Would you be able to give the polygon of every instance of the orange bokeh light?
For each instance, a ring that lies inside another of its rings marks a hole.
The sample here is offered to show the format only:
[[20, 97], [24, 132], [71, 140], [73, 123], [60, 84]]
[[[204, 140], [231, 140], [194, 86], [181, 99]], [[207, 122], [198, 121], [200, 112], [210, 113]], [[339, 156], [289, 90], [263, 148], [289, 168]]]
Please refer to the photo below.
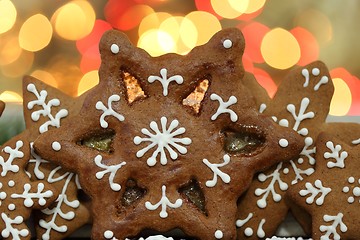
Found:
[[301, 27], [296, 27], [290, 31], [297, 40], [299, 44], [301, 53], [300, 58], [300, 59], [297, 64], [301, 66], [304, 66], [318, 59], [319, 57], [319, 45], [315, 37], [307, 30]]
[[260, 23], [256, 22], [252, 22], [241, 29], [245, 39], [245, 52], [252, 61], [256, 63], [263, 63], [264, 59], [260, 50], [261, 46], [261, 43], [265, 35], [270, 29], [266, 26]]
[[263, 70], [258, 68], [254, 68], [253, 73], [255, 77], [258, 82], [267, 92], [270, 97], [273, 98], [277, 90], [277, 86], [271, 77], [267, 72]]

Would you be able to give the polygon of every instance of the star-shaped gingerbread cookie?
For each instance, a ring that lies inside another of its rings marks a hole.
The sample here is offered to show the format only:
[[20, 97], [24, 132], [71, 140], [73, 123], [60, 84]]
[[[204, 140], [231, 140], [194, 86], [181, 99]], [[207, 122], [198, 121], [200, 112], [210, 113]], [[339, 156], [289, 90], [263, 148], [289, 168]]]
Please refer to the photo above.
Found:
[[239, 219], [237, 223], [239, 237], [246, 239], [255, 239], [273, 236], [280, 224], [285, 218], [289, 210], [289, 206], [284, 199], [285, 194], [288, 188], [302, 181], [304, 177], [312, 174], [315, 170], [315, 140], [319, 132], [329, 127], [326, 121], [334, 89], [327, 67], [321, 62], [315, 62], [303, 67], [292, 70], [285, 78], [279, 86], [274, 98], [270, 99], [265, 92], [254, 79], [249, 77], [250, 81], [244, 81], [244, 84], [254, 93], [260, 111], [273, 117], [274, 121], [281, 125], [294, 129], [301, 137], [305, 145], [299, 156], [291, 160], [287, 163], [280, 163], [275, 165], [267, 171], [258, 174], [254, 179], [249, 189], [240, 200], [238, 209]]
[[35, 227], [38, 239], [63, 239], [88, 222], [90, 218], [90, 211], [85, 207], [84, 202], [79, 201], [78, 195], [80, 187], [77, 183], [77, 174], [65, 170], [61, 167], [51, 163], [47, 160], [40, 157], [34, 152], [33, 143], [38, 136], [54, 128], [58, 128], [72, 116], [78, 113], [82, 105], [84, 96], [77, 98], [73, 98], [31, 76], [25, 76], [23, 80], [24, 115], [26, 125], [26, 129], [29, 133], [28, 141], [31, 154], [28, 164], [27, 170], [32, 179], [45, 181], [57, 190], [59, 194], [55, 202], [45, 209], [34, 212], [35, 218]]
[[0, 100], [0, 117], [3, 112], [5, 108], [5, 103], [4, 102]]
[[[359, 206], [360, 202], [360, 176], [358, 170], [360, 166], [360, 124], [351, 135], [353, 139], [350, 144], [344, 142], [330, 134], [324, 132], [320, 134], [316, 144], [317, 151], [316, 156], [317, 161], [316, 168], [316, 172], [312, 175], [304, 179], [302, 183], [290, 188], [287, 195], [292, 201], [311, 214], [312, 220], [312, 237], [315, 239], [358, 239], [360, 236]], [[349, 135], [344, 137], [349, 139]]]
[[236, 239], [236, 216], [237, 200], [251, 182], [254, 173], [277, 163], [297, 156], [303, 147], [300, 137], [291, 129], [280, 126], [270, 118], [258, 113], [251, 93], [241, 83], [244, 73], [241, 58], [244, 47], [243, 35], [237, 29], [226, 29], [216, 34], [206, 45], [197, 47], [185, 56], [170, 54], [153, 58], [144, 51], [133, 46], [124, 34], [116, 31], [109, 31], [103, 37], [100, 44], [102, 62], [100, 70], [100, 83], [89, 93], [79, 114], [61, 127], [42, 134], [35, 143], [36, 152], [45, 159], [49, 159], [78, 174], [82, 188], [92, 199], [93, 220], [92, 239], [122, 239], [136, 237], [142, 230], [149, 229], [164, 232], [179, 227], [189, 236], [201, 239]]

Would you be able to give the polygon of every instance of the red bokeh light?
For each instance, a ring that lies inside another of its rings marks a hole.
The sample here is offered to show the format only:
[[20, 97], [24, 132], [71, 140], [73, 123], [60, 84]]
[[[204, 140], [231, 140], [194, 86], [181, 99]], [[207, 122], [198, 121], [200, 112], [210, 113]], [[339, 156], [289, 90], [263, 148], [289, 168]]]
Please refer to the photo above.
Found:
[[277, 86], [271, 77], [267, 72], [263, 70], [258, 68], [254, 68], [253, 73], [256, 79], [261, 86], [266, 89], [267, 92], [270, 97], [273, 98], [277, 90]]
[[299, 44], [300, 47], [301, 55], [300, 59], [297, 64], [301, 66], [304, 66], [318, 59], [319, 55], [319, 45], [316, 39], [310, 32], [305, 29], [301, 27], [296, 27], [290, 31], [297, 40]]
[[223, 19], [223, 17], [222, 17], [215, 12], [211, 4], [211, 0], [195, 0], [195, 4], [197, 9], [200, 11], [205, 11], [210, 13], [217, 17], [219, 19]]
[[247, 54], [244, 54], [242, 58], [243, 68], [244, 66], [245, 71], [250, 72], [248, 73], [253, 73], [254, 69], [254, 65], [250, 58]]

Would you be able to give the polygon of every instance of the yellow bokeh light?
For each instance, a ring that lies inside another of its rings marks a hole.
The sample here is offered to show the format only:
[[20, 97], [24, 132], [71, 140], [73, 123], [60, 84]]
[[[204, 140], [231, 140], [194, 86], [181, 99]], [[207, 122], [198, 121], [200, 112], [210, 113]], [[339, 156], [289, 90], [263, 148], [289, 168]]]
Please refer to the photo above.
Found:
[[21, 55], [15, 61], [10, 64], [3, 66], [1, 66], [1, 70], [2, 74], [8, 77], [14, 78], [19, 77], [21, 77], [29, 71], [32, 66], [34, 59], [34, 52], [22, 51]]
[[6, 65], [11, 63], [17, 60], [21, 54], [22, 50], [19, 45], [18, 38], [15, 36], [11, 36], [11, 37], [4, 39], [4, 40], [0, 46], [0, 65]]
[[204, 44], [217, 32], [221, 30], [221, 25], [219, 21], [214, 15], [207, 12], [201, 11], [194, 11], [185, 16], [185, 18], [190, 20], [195, 26], [197, 30], [197, 40], [196, 45], [200, 45]]
[[331, 102], [329, 114], [335, 116], [343, 116], [347, 114], [350, 109], [352, 102], [352, 95], [348, 85], [346, 83], [343, 79], [339, 78], [335, 78], [333, 79], [332, 79], [334, 86], [335, 89], [333, 97]]
[[176, 43], [170, 34], [161, 30], [151, 29], [140, 36], [137, 46], [145, 50], [152, 56], [159, 56], [165, 54], [165, 53], [176, 52], [177, 48], [176, 47]]
[[16, 21], [17, 13], [16, 9], [13, 3], [9, 0], [0, 0], [0, 34], [6, 32], [12, 28]]
[[22, 103], [23, 101], [22, 97], [17, 93], [12, 91], [4, 91], [4, 92], [0, 94], [0, 100], [7, 103]]
[[40, 14], [36, 14], [31, 17], [25, 21], [20, 30], [19, 35], [19, 43], [22, 48], [29, 51], [35, 52], [40, 50], [44, 48], [49, 44], [52, 37], [53, 30], [51, 25], [48, 19], [44, 15]]
[[80, 0], [78, 1], [73, 1], [64, 5], [55, 12], [52, 19], [56, 33], [63, 38], [69, 40], [77, 40], [83, 38], [91, 32], [94, 25], [96, 16], [94, 10], [92, 6], [89, 2]]
[[162, 22], [166, 19], [171, 17], [173, 16], [168, 13], [164, 12], [157, 12], [149, 15], [142, 19], [142, 20], [139, 26], [138, 33], [139, 38], [141, 36], [146, 32], [153, 29], [158, 29]]
[[278, 69], [286, 69], [291, 67], [299, 61], [300, 57], [300, 47], [297, 41], [293, 35], [289, 32], [284, 29], [280, 28], [275, 28], [267, 33], [264, 37], [261, 44], [261, 52], [266, 63], [271, 66]]
[[46, 71], [42, 70], [35, 70], [30, 74], [31, 76], [40, 80], [48, 85], [49, 85], [56, 88], [58, 87], [58, 84], [56, 80], [52, 74]]
[[219, 15], [225, 18], [232, 19], [236, 18], [245, 13], [246, 9], [247, 9], [249, 0], [211, 0], [211, 4], [215, 12]]
[[91, 71], [85, 74], [80, 81], [78, 87], [77, 95], [79, 96], [89, 90], [95, 86], [99, 83], [99, 78], [98, 71], [96, 70], [92, 71]]
[[266, 1], [267, 0], [250, 0], [249, 2], [248, 0], [248, 5], [246, 10], [245, 12], [246, 14], [250, 14], [255, 12], [257, 11], [263, 7]]

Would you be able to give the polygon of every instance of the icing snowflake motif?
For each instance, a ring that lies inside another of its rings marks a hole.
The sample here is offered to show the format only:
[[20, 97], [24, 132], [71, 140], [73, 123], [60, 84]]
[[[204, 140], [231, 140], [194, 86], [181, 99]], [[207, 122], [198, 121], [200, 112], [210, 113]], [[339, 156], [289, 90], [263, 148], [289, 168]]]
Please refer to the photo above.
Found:
[[[360, 187], [358, 186], [354, 187], [353, 186], [352, 192], [351, 190], [352, 196], [348, 197], [348, 198], [347, 202], [351, 204], [355, 202], [355, 197], [360, 197]], [[351, 185], [355, 183], [355, 178], [353, 177], [349, 177], [347, 181]], [[349, 186], [345, 186], [342, 191], [345, 193], [350, 193], [350, 188]], [[360, 184], [360, 179], [358, 179], [358, 183]], [[360, 199], [358, 202], [360, 203]]]
[[168, 215], [166, 208], [169, 207], [175, 209], [181, 207], [183, 202], [182, 199], [178, 199], [174, 202], [176, 203], [171, 203], [169, 199], [167, 198], [166, 193], [166, 187], [164, 184], [162, 187], [162, 196], [159, 202], [153, 205], [148, 200], [145, 204], [145, 207], [149, 210], [155, 210], [161, 206], [161, 210], [160, 215], [161, 218], [166, 218]]
[[229, 183], [231, 180], [230, 176], [227, 174], [221, 171], [219, 168], [224, 166], [228, 164], [230, 161], [230, 156], [226, 154], [223, 158], [224, 162], [220, 164], [214, 164], [210, 163], [207, 159], [203, 159], [203, 163], [207, 166], [213, 171], [214, 175], [212, 180], [208, 180], [206, 183], [206, 186], [209, 187], [213, 187], [217, 184], [217, 180], [218, 176], [222, 179], [224, 183]]
[[101, 168], [106, 170], [97, 172], [96, 174], [96, 178], [100, 180], [101, 179], [103, 178], [105, 174], [110, 173], [109, 179], [109, 183], [112, 190], [115, 191], [119, 191], [121, 190], [121, 186], [113, 181], [116, 174], [119, 169], [127, 163], [125, 162], [123, 162], [119, 164], [115, 165], [108, 166], [100, 162], [102, 161], [102, 155], [97, 155], [94, 160], [96, 165]]
[[50, 100], [46, 104], [46, 99], [48, 95], [47, 91], [43, 90], [39, 93], [34, 84], [30, 84], [27, 86], [27, 90], [32, 93], [36, 96], [37, 100], [30, 101], [27, 105], [27, 108], [30, 110], [34, 108], [35, 106], [39, 106], [43, 109], [32, 112], [31, 117], [32, 120], [36, 122], [40, 119], [41, 115], [45, 117], [45, 116], [49, 118], [49, 120], [42, 124], [39, 128], [39, 132], [42, 133], [48, 131], [48, 127], [51, 126], [58, 128], [60, 127], [60, 120], [65, 117], [68, 116], [68, 112], [66, 109], [62, 109], [55, 114], [57, 115], [53, 116], [51, 112], [52, 108], [52, 107], [56, 107], [60, 106], [60, 100], [55, 98]]
[[49, 190], [44, 192], [43, 191], [45, 187], [43, 183], [39, 183], [37, 186], [37, 192], [30, 192], [31, 188], [31, 185], [27, 183], [24, 186], [24, 192], [21, 194], [13, 194], [12, 193], [11, 198], [15, 199], [18, 198], [23, 198], [24, 200], [24, 206], [28, 207], [32, 207], [34, 203], [33, 199], [38, 199], [38, 202], [40, 206], [44, 206], [46, 203], [46, 199], [44, 198], [51, 198], [49, 197], [53, 196], [53, 192]]
[[174, 137], [185, 133], [186, 130], [183, 126], [175, 130], [179, 125], [179, 120], [172, 120], [168, 128], [167, 127], [167, 121], [168, 121], [166, 117], [162, 117], [160, 121], [161, 121], [161, 130], [160, 132], [159, 127], [155, 121], [150, 122], [150, 127], [154, 132], [155, 134], [151, 133], [148, 129], [143, 128], [141, 131], [143, 134], [148, 136], [148, 138], [142, 138], [137, 135], [134, 139], [134, 144], [138, 145], [143, 142], [151, 142], [148, 146], [138, 151], [135, 155], [139, 158], [144, 156], [144, 154], [154, 147], [157, 146], [156, 150], [153, 152], [152, 156], [147, 159], [148, 166], [154, 166], [156, 163], [156, 158], [160, 153], [160, 162], [162, 165], [166, 165], [168, 160], [166, 155], [165, 150], [167, 150], [172, 160], [176, 160], [178, 158], [178, 154], [172, 149], [175, 148], [180, 154], [187, 154], [187, 149], [179, 144], [190, 145], [192, 141], [190, 138], [178, 138]]
[[222, 114], [226, 113], [230, 114], [230, 118], [232, 122], [236, 122], [238, 120], [238, 116], [237, 115], [233, 110], [229, 109], [228, 108], [228, 107], [237, 103], [237, 98], [234, 96], [230, 96], [229, 100], [225, 102], [224, 101], [220, 96], [214, 93], [210, 95], [210, 99], [214, 101], [218, 101], [219, 102], [219, 106], [215, 114], [211, 116], [211, 120], [216, 120], [219, 115]]
[[[303, 69], [302, 72], [303, 77], [305, 78], [305, 83], [304, 81], [303, 87], [305, 88], [309, 86], [310, 76], [309, 70], [307, 69]], [[319, 90], [320, 86], [328, 83], [329, 81], [328, 77], [326, 76], [322, 76], [319, 82], [314, 86], [314, 90], [317, 91]], [[314, 68], [311, 70], [311, 74], [315, 77], [320, 75], [320, 70], [318, 68]]]
[[47, 215], [52, 215], [51, 220], [47, 222], [42, 219], [39, 221], [39, 225], [47, 231], [42, 235], [42, 239], [46, 240], [50, 239], [50, 232], [53, 230], [63, 233], [67, 231], [67, 225], [60, 225], [62, 226], [57, 225], [55, 221], [56, 221], [58, 217], [69, 221], [75, 218], [75, 213], [69, 209], [68, 212], [64, 212], [61, 208], [65, 205], [69, 208], [75, 209], [79, 207], [81, 203], [77, 200], [71, 201], [68, 200], [67, 195], [68, 186], [72, 179], [76, 175], [73, 173], [67, 172], [60, 176], [54, 179], [54, 176], [61, 168], [60, 166], [52, 170], [48, 177], [47, 181], [50, 183], [58, 182], [66, 178], [66, 180], [56, 201], [55, 207], [42, 210], [43, 213]]
[[[263, 238], [265, 237], [265, 233], [263, 229], [263, 225], [264, 225], [266, 221], [265, 219], [261, 219], [258, 225], [257, 231], [257, 235], [259, 238]], [[247, 217], [244, 219], [238, 219], [236, 222], [236, 226], [240, 228], [240, 227], [244, 226], [247, 222], [249, 222], [252, 217], [253, 217], [253, 213], [249, 213]], [[247, 237], [251, 237], [254, 233], [254, 231], [251, 227], [247, 227], [244, 231], [244, 235]]]
[[347, 158], [348, 154], [346, 151], [341, 151], [342, 148], [341, 145], [337, 145], [335, 146], [333, 142], [329, 141], [326, 143], [326, 147], [332, 152], [325, 152], [324, 154], [324, 158], [327, 159], [331, 158], [335, 160], [335, 162], [330, 161], [327, 163], [327, 167], [330, 168], [338, 167], [339, 168], [344, 168], [345, 166], [345, 162], [343, 161]]
[[323, 216], [323, 220], [326, 222], [333, 222], [332, 225], [327, 226], [323, 225], [320, 226], [320, 230], [321, 232], [325, 232], [325, 234], [320, 237], [321, 240], [325, 240], [330, 239], [330, 237], [332, 234], [333, 236], [331, 239], [338, 240], [342, 239], [341, 238], [339, 234], [337, 232], [337, 227], [339, 227], [341, 232], [343, 233], [347, 231], [347, 227], [342, 220], [343, 216], [343, 214], [341, 213], [336, 214], [338, 215], [333, 216], [329, 215], [325, 215]]
[[282, 191], [286, 191], [288, 189], [288, 185], [284, 182], [281, 179], [280, 175], [280, 171], [282, 167], [282, 163], [279, 163], [275, 171], [269, 175], [264, 175], [266, 174], [260, 173], [258, 176], [258, 180], [261, 182], [265, 182], [266, 180], [271, 178], [271, 181], [267, 188], [264, 189], [258, 188], [255, 191], [255, 196], [259, 196], [263, 195], [262, 198], [257, 201], [257, 204], [259, 208], [264, 208], [268, 205], [267, 204], [266, 200], [269, 194], [271, 193], [275, 202], [279, 202], [281, 199], [281, 195], [277, 193], [276, 194], [275, 187], [274, 187], [277, 182], [279, 186], [279, 187]]
[[112, 105], [114, 101], [120, 101], [120, 96], [115, 94], [108, 98], [108, 103], [107, 101], [108, 107], [105, 106], [103, 102], [99, 101], [96, 104], [96, 109], [99, 110], [103, 111], [103, 113], [100, 117], [100, 124], [102, 128], [107, 128], [108, 126], [108, 122], [105, 121], [105, 117], [110, 116], [112, 116], [116, 118], [120, 121], [124, 121], [125, 120], [124, 116], [118, 113], [113, 110]]
[[13, 150], [11, 147], [7, 146], [2, 150], [9, 155], [8, 159], [6, 161], [1, 155], [0, 158], [0, 165], [2, 168], [1, 176], [4, 177], [8, 174], [6, 173], [10, 171], [16, 174], [19, 170], [19, 166], [14, 164], [13, 163], [13, 162], [15, 159], [24, 157], [24, 153], [18, 149], [24, 146], [22, 141], [18, 141], [16, 142], [16, 146]]
[[[40, 169], [41, 164], [45, 163], [49, 163], [48, 161], [43, 159], [35, 153], [33, 146], [33, 142], [31, 142], [30, 145], [31, 153], [31, 157], [33, 157], [29, 160], [29, 164], [35, 163], [33, 164], [35, 164], [33, 172], [34, 172], [36, 178], [40, 180], [43, 180], [45, 177], [45, 175]], [[31, 175], [30, 176], [31, 178]]]
[[[308, 134], [308, 132], [307, 128], [305, 128], [299, 129], [301, 122], [305, 120], [306, 119], [311, 119], [315, 117], [315, 113], [311, 111], [310, 112], [306, 112], [307, 109], [310, 103], [310, 99], [306, 97], [302, 99], [300, 106], [300, 108], [298, 113], [296, 113], [296, 109], [295, 105], [291, 104], [289, 104], [287, 105], [287, 109], [291, 114], [293, 117], [295, 121], [293, 128], [293, 130], [297, 131], [299, 134], [304, 136]], [[282, 125], [280, 121], [279, 123], [281, 125]]]
[[314, 183], [314, 187], [310, 182], [308, 182], [305, 184], [306, 190], [302, 190], [298, 193], [303, 197], [309, 194], [310, 194], [310, 196], [306, 198], [306, 203], [311, 204], [314, 202], [315, 197], [316, 197], [320, 194], [321, 194], [317, 199], [315, 202], [319, 206], [323, 204], [326, 196], [328, 194], [331, 192], [331, 188], [324, 187], [322, 184], [321, 180], [317, 179]]
[[148, 82], [151, 83], [158, 81], [162, 84], [163, 90], [163, 95], [166, 96], [168, 95], [168, 87], [170, 83], [170, 82], [174, 81], [178, 84], [182, 84], [183, 82], [184, 81], [182, 76], [178, 75], [171, 76], [169, 79], [167, 76], [167, 70], [166, 68], [162, 68], [160, 71], [160, 73], [161, 77], [157, 76], [149, 76], [148, 78]]
[[1, 216], [5, 224], [5, 229], [2, 230], [1, 235], [4, 238], [9, 238], [11, 234], [13, 240], [20, 240], [22, 236], [23, 237], [27, 237], [30, 234], [28, 229], [23, 229], [19, 230], [12, 226], [22, 224], [24, 220], [22, 216], [18, 216], [13, 219], [9, 218], [5, 213], [1, 213]]

